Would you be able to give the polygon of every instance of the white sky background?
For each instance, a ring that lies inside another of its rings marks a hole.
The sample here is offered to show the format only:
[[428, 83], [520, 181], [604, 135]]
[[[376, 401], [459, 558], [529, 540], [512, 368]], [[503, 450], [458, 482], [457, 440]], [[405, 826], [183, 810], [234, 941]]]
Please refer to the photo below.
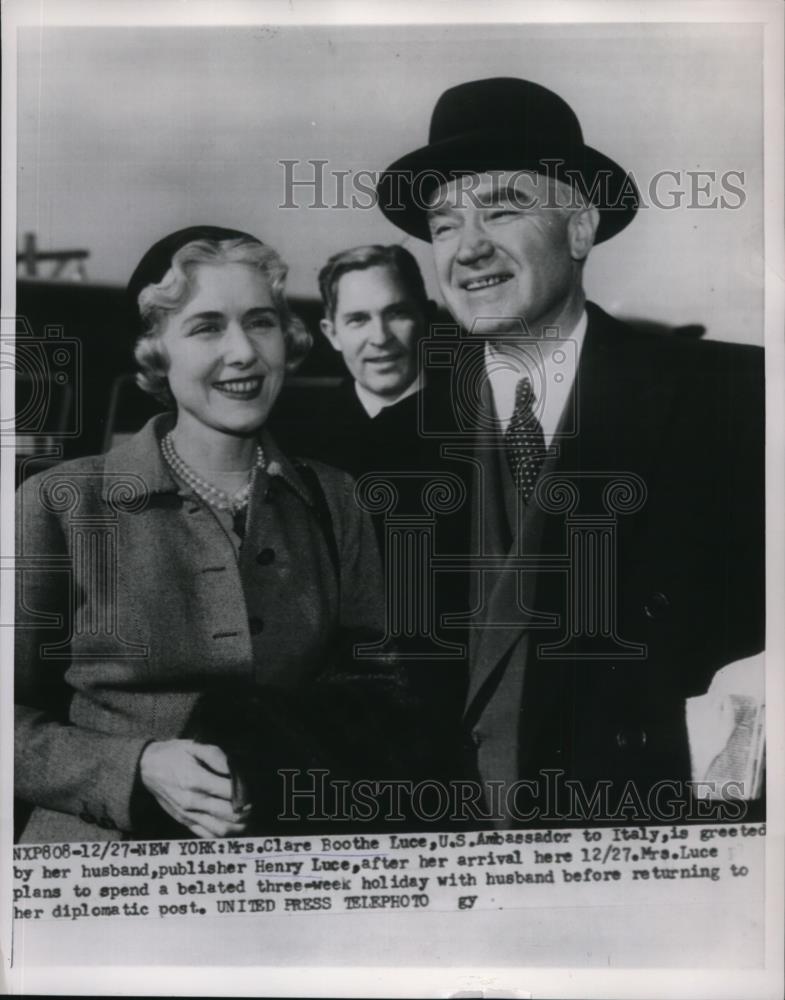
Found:
[[423, 263], [429, 287], [437, 298], [428, 245], [410, 238], [387, 222], [378, 210], [283, 210], [283, 158], [326, 159], [338, 170], [382, 169], [397, 157], [425, 143], [431, 111], [441, 91], [457, 83], [498, 74], [525, 77], [552, 88], [574, 106], [587, 141], [631, 171], [644, 189], [658, 170], [682, 171], [681, 184], [668, 177], [660, 183], [661, 195], [677, 187], [689, 192], [688, 170], [744, 170], [746, 202], [742, 210], [647, 208], [622, 234], [592, 251], [586, 282], [589, 296], [616, 314], [677, 324], [703, 323], [711, 338], [761, 343], [763, 298], [761, 46], [758, 25], [592, 25], [178, 27], [25, 28], [19, 35], [18, 232], [35, 231], [42, 249], [87, 248], [89, 280], [124, 284], [142, 254], [160, 235], [201, 221], [247, 229], [273, 245], [291, 265], [290, 292], [316, 296], [316, 273], [330, 253], [365, 242], [405, 242]]

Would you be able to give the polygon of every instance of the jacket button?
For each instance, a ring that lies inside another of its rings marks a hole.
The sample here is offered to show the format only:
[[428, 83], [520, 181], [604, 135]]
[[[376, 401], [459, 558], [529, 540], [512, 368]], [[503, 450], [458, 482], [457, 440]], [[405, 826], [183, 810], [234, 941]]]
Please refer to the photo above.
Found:
[[648, 597], [643, 606], [643, 611], [647, 618], [653, 621], [663, 618], [666, 614], [670, 606], [670, 602], [667, 596], [661, 592], [655, 592]]
[[264, 627], [263, 621], [260, 617], [254, 616], [249, 619], [249, 627], [251, 635], [256, 635], [262, 632]]
[[260, 565], [264, 566], [269, 565], [275, 561], [276, 555], [274, 550], [268, 547], [261, 550], [256, 557], [256, 562]]
[[647, 745], [647, 734], [645, 730], [641, 728], [639, 729], [619, 730], [615, 736], [615, 740], [617, 747], [621, 750], [642, 750]]

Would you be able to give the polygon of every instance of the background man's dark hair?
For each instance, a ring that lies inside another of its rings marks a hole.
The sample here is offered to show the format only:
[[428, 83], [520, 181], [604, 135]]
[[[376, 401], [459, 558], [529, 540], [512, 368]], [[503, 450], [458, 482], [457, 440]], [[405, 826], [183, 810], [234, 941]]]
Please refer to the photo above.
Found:
[[390, 267], [395, 271], [413, 299], [420, 304], [427, 315], [430, 310], [429, 300], [419, 266], [414, 256], [399, 244], [387, 245], [369, 245], [352, 248], [332, 255], [319, 273], [318, 281], [325, 314], [330, 320], [334, 319], [338, 295], [338, 285], [342, 276], [349, 272], [379, 266]]

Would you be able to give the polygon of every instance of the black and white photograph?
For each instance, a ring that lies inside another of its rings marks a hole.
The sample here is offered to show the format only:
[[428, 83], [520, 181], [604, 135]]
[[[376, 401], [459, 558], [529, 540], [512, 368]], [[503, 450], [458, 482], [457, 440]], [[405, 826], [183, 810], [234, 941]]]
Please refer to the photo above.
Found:
[[777, 997], [782, 991], [783, 515], [783, 12], [774, 2], [445, 4], [14, 2], [3, 10], [2, 574], [2, 946], [7, 993], [374, 996]]

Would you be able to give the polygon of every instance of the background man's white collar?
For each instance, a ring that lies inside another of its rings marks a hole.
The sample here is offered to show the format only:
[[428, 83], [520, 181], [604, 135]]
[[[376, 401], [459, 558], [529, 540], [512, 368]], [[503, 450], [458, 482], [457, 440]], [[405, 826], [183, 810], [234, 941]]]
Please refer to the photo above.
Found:
[[354, 384], [355, 391], [361, 404], [370, 418], [376, 417], [384, 408], [394, 405], [419, 391], [424, 385], [423, 373], [420, 373], [408, 387], [401, 393], [393, 397], [382, 397], [370, 392], [356, 380]]

